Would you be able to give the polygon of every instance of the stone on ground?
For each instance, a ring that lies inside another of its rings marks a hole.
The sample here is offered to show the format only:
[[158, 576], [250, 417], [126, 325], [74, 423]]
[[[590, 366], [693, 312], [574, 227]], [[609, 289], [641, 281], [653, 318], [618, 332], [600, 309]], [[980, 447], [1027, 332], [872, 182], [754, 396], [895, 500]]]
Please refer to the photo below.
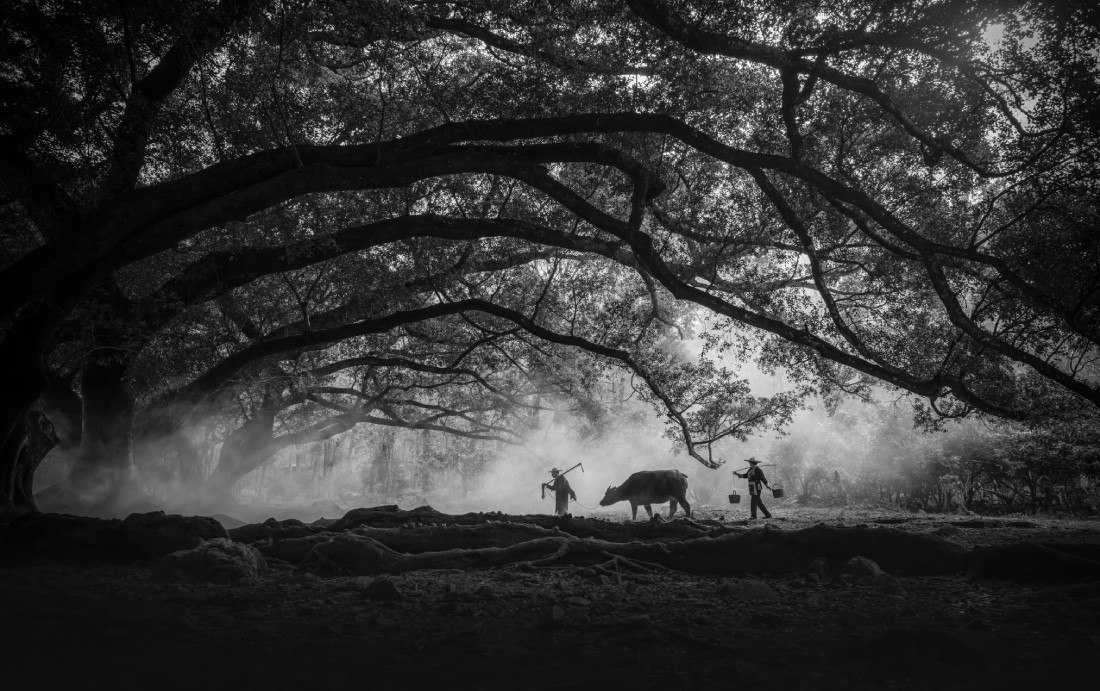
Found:
[[720, 590], [720, 595], [729, 598], [746, 602], [765, 603], [775, 603], [779, 601], [779, 596], [772, 588], [762, 581], [747, 579], [724, 584]]
[[207, 582], [219, 585], [248, 585], [257, 583], [267, 572], [267, 565], [262, 556], [255, 548], [223, 538], [217, 538], [206, 541], [192, 549], [177, 551], [162, 558], [151, 574], [151, 579], [193, 582]]
[[842, 574], [850, 577], [857, 582], [868, 582], [875, 581], [886, 574], [877, 563], [871, 560], [861, 556], [855, 556], [848, 560], [841, 570]]

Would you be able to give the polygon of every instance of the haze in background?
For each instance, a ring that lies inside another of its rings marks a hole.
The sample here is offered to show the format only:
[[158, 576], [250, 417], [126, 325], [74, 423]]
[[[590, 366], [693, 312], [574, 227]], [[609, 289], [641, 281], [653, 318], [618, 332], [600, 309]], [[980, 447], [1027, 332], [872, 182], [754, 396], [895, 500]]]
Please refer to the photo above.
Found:
[[[769, 432], [742, 442], [728, 437], [713, 447], [714, 458], [726, 461], [720, 469], [708, 469], [681, 450], [681, 443], [665, 437], [665, 421], [658, 411], [634, 398], [622, 407], [629, 413], [607, 418], [602, 437], [578, 440], [583, 423], [567, 413], [544, 414], [541, 429], [528, 438], [524, 447], [482, 442], [474, 445], [439, 433], [361, 425], [354, 430], [324, 442], [341, 461], [329, 469], [318, 467], [320, 443], [287, 449], [276, 455], [266, 466], [243, 477], [228, 501], [190, 484], [144, 467], [142, 483], [159, 507], [171, 512], [216, 515], [245, 522], [291, 518], [307, 521], [338, 517], [352, 508], [394, 504], [405, 510], [426, 505], [447, 513], [498, 512], [510, 514], [553, 514], [554, 503], [551, 491], [543, 499], [540, 485], [550, 480], [550, 468], [564, 470], [583, 464], [566, 475], [578, 498], [569, 504], [572, 515], [629, 518], [630, 506], [625, 501], [607, 508], [597, 506], [608, 487], [621, 485], [630, 474], [642, 470], [678, 469], [688, 475], [688, 499], [694, 510], [717, 508], [747, 513], [747, 504], [730, 505], [727, 498], [733, 488], [745, 494], [745, 480], [733, 480], [732, 471], [745, 468], [744, 460], [753, 455], [768, 465], [764, 470], [773, 482], [799, 478], [815, 465], [850, 476], [876, 460], [868, 457], [868, 444], [881, 447], [883, 439], [869, 440], [863, 420], [883, 416], [884, 407], [852, 401], [843, 405], [841, 417], [830, 417], [818, 403], [796, 415], [785, 436]], [[792, 388], [782, 374], [766, 375], [753, 366], [724, 359], [722, 363], [750, 381], [754, 395], [767, 396]], [[904, 399], [891, 414], [905, 421], [890, 428], [900, 446], [922, 433], [912, 430], [912, 406]], [[40, 487], [63, 477], [67, 464], [63, 454], [50, 453], [37, 476]], [[697, 338], [679, 342], [684, 357], [696, 358], [703, 345]], [[205, 474], [211, 473], [221, 446], [216, 444], [207, 455]], [[667, 517], [668, 503], [652, 508]]]

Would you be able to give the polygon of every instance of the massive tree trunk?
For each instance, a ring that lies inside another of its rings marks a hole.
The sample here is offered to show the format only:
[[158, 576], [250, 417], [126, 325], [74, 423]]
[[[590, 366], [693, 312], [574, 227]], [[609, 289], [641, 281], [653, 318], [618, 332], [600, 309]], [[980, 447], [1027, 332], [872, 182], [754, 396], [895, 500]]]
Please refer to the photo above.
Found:
[[58, 443], [58, 437], [45, 414], [37, 410], [31, 410], [25, 415], [21, 424], [17, 426], [2, 450], [4, 462], [0, 468], [0, 514], [9, 515], [14, 513], [33, 512], [38, 511], [33, 495], [33, 479], [35, 471], [44, 457]]
[[37, 511], [33, 488], [35, 471], [47, 453], [59, 443], [59, 437], [53, 425], [43, 412], [33, 409], [28, 415], [26, 426], [27, 430], [23, 456], [16, 465], [14, 492], [16, 507], [24, 507], [32, 511]]
[[257, 415], [229, 435], [222, 447], [217, 466], [207, 481], [207, 487], [213, 494], [227, 496], [237, 481], [269, 460], [279, 447], [273, 443], [273, 435], [274, 409], [265, 406]]
[[138, 472], [144, 472], [148, 469], [155, 472], [163, 481], [175, 483], [186, 489], [193, 489], [203, 484], [205, 477], [205, 457], [208, 451], [205, 444], [196, 442], [185, 432], [180, 430], [162, 437], [149, 433], [149, 430], [138, 431], [135, 427], [132, 437], [132, 453], [134, 465]]
[[170, 440], [170, 445], [176, 456], [178, 477], [184, 486], [193, 487], [200, 485], [204, 479], [203, 470], [203, 460], [205, 452], [201, 445], [196, 444], [186, 435], [182, 433], [176, 433]]
[[56, 446], [63, 450], [75, 449], [81, 439], [80, 422], [80, 401], [65, 381], [56, 378], [42, 393], [31, 409], [21, 417], [6, 440], [0, 447], [0, 513], [19, 513], [38, 510], [33, 494], [34, 473], [47, 453]]
[[[36, 336], [35, 329], [28, 327], [22, 329], [18, 323], [7, 328], [0, 346], [0, 361], [4, 368], [4, 381], [3, 392], [0, 396], [0, 478], [14, 478], [19, 450], [26, 443], [27, 417], [32, 405], [47, 388], [48, 378], [42, 359], [42, 339]], [[0, 492], [0, 504], [12, 502], [13, 497], [7, 493], [7, 483]]]
[[17, 506], [15, 498], [15, 479], [21, 462], [21, 458], [27, 439], [27, 416], [23, 415], [8, 430], [0, 446], [0, 517], [21, 512], [30, 508]]
[[280, 409], [281, 399], [280, 390], [269, 384], [265, 389], [263, 400], [250, 419], [230, 434], [223, 444], [217, 465], [206, 482], [207, 501], [216, 506], [230, 500], [230, 495], [235, 484], [248, 473], [264, 464], [281, 447], [273, 439], [275, 413]]
[[[229, 436], [223, 445], [218, 464], [208, 480], [206, 485], [212, 496], [225, 498], [236, 483], [247, 474], [259, 468], [284, 448], [323, 441], [327, 440], [354, 427], [356, 423], [354, 417], [337, 416], [314, 424], [304, 429], [276, 437], [273, 433], [274, 415], [281, 405], [277, 393], [269, 392], [258, 414]], [[336, 460], [336, 451], [326, 446], [312, 454], [315, 458], [309, 466], [314, 478], [320, 472], [327, 476]]]
[[58, 438], [57, 445], [59, 450], [74, 452], [79, 449], [82, 439], [83, 415], [81, 399], [73, 390], [69, 381], [59, 378], [55, 378], [33, 407], [42, 411], [50, 421]]
[[144, 496], [136, 484], [132, 454], [133, 400], [125, 382], [129, 361], [91, 358], [84, 364], [81, 374], [82, 412], [82, 431], [80, 448], [66, 483], [63, 502], [74, 510], [96, 514], [114, 514], [145, 507]]

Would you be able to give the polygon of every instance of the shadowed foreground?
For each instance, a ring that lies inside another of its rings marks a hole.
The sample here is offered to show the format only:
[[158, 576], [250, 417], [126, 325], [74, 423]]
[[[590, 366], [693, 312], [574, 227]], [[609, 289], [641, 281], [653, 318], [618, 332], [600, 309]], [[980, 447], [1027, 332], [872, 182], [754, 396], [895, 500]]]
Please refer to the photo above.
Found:
[[199, 532], [204, 562], [152, 554], [159, 543], [179, 548], [164, 532], [172, 517], [131, 517], [129, 529], [142, 536], [139, 550], [122, 537], [121, 524], [45, 516], [6, 528], [0, 594], [16, 676], [48, 689], [110, 683], [115, 688], [365, 688], [421, 688], [440, 681], [452, 688], [721, 688], [744, 683], [760, 688], [1011, 688], [1076, 682], [1100, 671], [1100, 584], [1094, 558], [1100, 538], [1097, 522], [859, 516], [822, 523], [793, 516], [758, 529], [714, 512], [696, 521], [620, 523], [596, 520], [489, 514], [446, 516], [425, 507], [410, 512], [378, 506], [314, 525], [285, 521], [234, 528], [223, 537], [204, 519], [187, 519], [183, 533]]

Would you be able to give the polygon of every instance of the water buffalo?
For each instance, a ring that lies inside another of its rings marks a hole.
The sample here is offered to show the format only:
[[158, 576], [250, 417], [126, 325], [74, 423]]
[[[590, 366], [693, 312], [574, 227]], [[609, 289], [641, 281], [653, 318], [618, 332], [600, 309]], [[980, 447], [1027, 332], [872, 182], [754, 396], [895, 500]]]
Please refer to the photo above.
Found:
[[651, 470], [635, 472], [620, 486], [608, 488], [603, 499], [598, 503], [602, 506], [609, 506], [620, 501], [629, 501], [632, 509], [632, 520], [636, 520], [637, 506], [643, 505], [649, 517], [653, 516], [651, 504], [670, 501], [669, 519], [675, 513], [678, 501], [683, 507], [686, 514], [690, 519], [690, 506], [686, 498], [687, 488], [687, 475], [677, 470]]

